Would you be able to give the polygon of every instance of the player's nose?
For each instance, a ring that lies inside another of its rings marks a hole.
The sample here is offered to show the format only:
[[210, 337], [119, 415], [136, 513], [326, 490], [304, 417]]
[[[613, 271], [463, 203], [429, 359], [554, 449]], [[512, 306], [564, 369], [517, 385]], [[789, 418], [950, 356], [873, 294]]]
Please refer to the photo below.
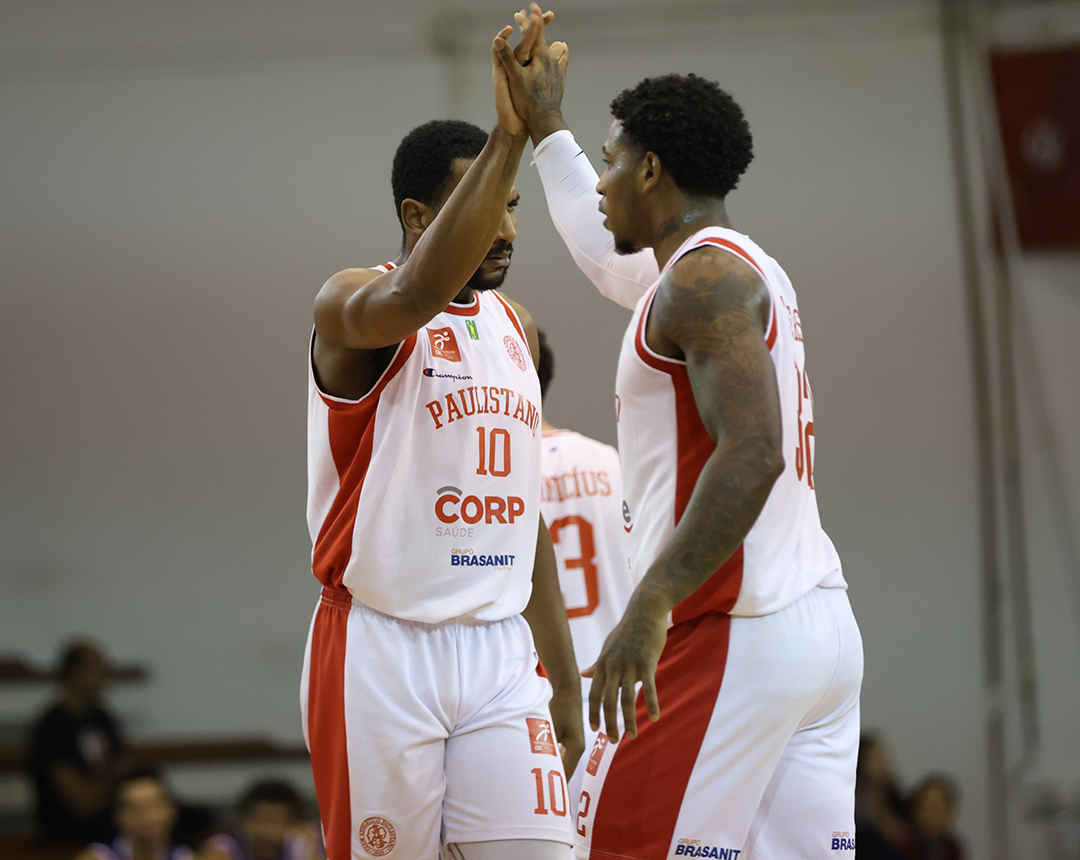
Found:
[[516, 227], [512, 216], [509, 212], [504, 215], [499, 231], [496, 236], [497, 241], [505, 243], [512, 243], [516, 238], [517, 234]]

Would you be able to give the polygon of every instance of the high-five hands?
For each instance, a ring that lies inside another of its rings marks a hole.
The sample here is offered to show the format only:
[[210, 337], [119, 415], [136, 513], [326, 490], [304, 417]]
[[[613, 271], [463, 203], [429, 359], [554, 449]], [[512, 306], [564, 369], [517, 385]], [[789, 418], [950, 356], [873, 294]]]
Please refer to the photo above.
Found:
[[544, 26], [555, 18], [553, 12], [541, 13], [539, 6], [534, 3], [529, 14], [517, 13], [515, 17], [522, 32], [521, 40], [515, 49], [511, 49], [507, 41], [514, 29], [512, 25], [507, 25], [495, 37], [492, 48], [492, 71], [496, 105], [499, 126], [512, 136], [523, 136], [529, 132], [524, 116], [514, 103], [507, 74], [504, 54], [519, 64], [523, 62], [528, 63], [531, 55], [535, 51], [538, 39], [542, 40]]
[[502, 69], [501, 81], [508, 89], [514, 109], [536, 142], [556, 127], [565, 128], [561, 113], [561, 104], [564, 88], [569, 51], [565, 43], [558, 42], [548, 45], [544, 37], [544, 27], [554, 19], [553, 12], [542, 13], [538, 4], [532, 3], [528, 11], [523, 10], [515, 14], [515, 19], [522, 32], [521, 42], [512, 50], [506, 40], [512, 28], [504, 28], [493, 42], [493, 54]]

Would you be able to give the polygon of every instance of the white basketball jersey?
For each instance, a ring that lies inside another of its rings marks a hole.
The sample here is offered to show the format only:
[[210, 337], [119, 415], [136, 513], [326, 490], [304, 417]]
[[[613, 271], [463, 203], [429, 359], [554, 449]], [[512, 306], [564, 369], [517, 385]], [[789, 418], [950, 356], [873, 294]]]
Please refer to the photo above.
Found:
[[338, 399], [319, 390], [309, 356], [308, 465], [308, 524], [313, 545], [312, 572], [325, 587], [348, 589], [357, 600], [387, 615], [431, 624], [463, 616], [493, 621], [520, 613], [529, 601], [539, 513], [541, 420], [539, 383], [521, 325], [511, 306], [495, 292], [475, 293], [472, 305], [451, 305], [399, 345], [389, 365], [368, 395], [356, 401]]
[[594, 663], [607, 636], [619, 621], [638, 580], [630, 570], [619, 454], [613, 447], [568, 430], [546, 430], [543, 434], [542, 457], [541, 512], [552, 536], [562, 590], [578, 665], [583, 669]]
[[[773, 486], [764, 507], [741, 546], [725, 564], [692, 595], [673, 608], [673, 624], [712, 610], [743, 616], [768, 615], [787, 607], [816, 586], [846, 588], [838, 555], [820, 523], [813, 477], [814, 445], [813, 401], [806, 372], [803, 338], [795, 291], [781, 267], [745, 235], [720, 227], [709, 227], [692, 235], [669, 260], [660, 278], [687, 252], [703, 246], [722, 248], [752, 266], [766, 282], [771, 298], [771, 317], [765, 336], [776, 372], [781, 404], [785, 468]], [[619, 446], [622, 457], [625, 494], [632, 519], [630, 553], [635, 572], [641, 577], [669, 540], [686, 507], [703, 466], [716, 447], [701, 422], [684, 362], [657, 355], [645, 343], [645, 323], [660, 280], [639, 300], [622, 344], [616, 383]]]

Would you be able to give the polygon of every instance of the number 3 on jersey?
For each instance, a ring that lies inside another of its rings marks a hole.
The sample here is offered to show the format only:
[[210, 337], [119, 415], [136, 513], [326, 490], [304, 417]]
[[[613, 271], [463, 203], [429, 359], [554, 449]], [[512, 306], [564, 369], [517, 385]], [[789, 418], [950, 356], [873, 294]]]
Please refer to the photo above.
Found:
[[[800, 369], [796, 362], [796, 378], [799, 391], [798, 402], [798, 437], [795, 458], [796, 471], [799, 481], [805, 476], [809, 489], [814, 489], [813, 474], [813, 453], [814, 425], [812, 415], [813, 400], [806, 371]], [[804, 401], [806, 405], [804, 416]]]
[[598, 572], [595, 562], [596, 551], [593, 525], [579, 514], [558, 518], [549, 524], [549, 530], [554, 544], [559, 546], [564, 531], [572, 527], [577, 531], [580, 553], [578, 557], [566, 559], [564, 565], [567, 570], [580, 569], [583, 575], [586, 601], [584, 605], [576, 606], [567, 605], [566, 609], [568, 618], [590, 616], [599, 605], [598, 582]]

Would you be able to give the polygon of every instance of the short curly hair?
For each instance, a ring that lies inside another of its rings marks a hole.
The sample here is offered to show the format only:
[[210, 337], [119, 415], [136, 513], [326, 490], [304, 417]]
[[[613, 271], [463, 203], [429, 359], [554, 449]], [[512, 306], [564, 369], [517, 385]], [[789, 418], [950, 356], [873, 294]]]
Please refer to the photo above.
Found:
[[724, 197], [733, 189], [753, 158], [751, 133], [740, 106], [716, 83], [693, 74], [684, 75], [669, 74], [659, 77], [647, 78], [634, 87], [623, 91], [611, 102], [611, 110], [631, 143], [642, 151], [655, 153], [680, 189], [697, 196]]
[[436, 203], [442, 190], [453, 173], [453, 162], [460, 158], [474, 159], [481, 153], [488, 139], [488, 133], [473, 124], [458, 120], [433, 120], [415, 128], [402, 139], [394, 156], [391, 181], [399, 223], [404, 227], [401, 217], [401, 204], [408, 197], [429, 205]]

